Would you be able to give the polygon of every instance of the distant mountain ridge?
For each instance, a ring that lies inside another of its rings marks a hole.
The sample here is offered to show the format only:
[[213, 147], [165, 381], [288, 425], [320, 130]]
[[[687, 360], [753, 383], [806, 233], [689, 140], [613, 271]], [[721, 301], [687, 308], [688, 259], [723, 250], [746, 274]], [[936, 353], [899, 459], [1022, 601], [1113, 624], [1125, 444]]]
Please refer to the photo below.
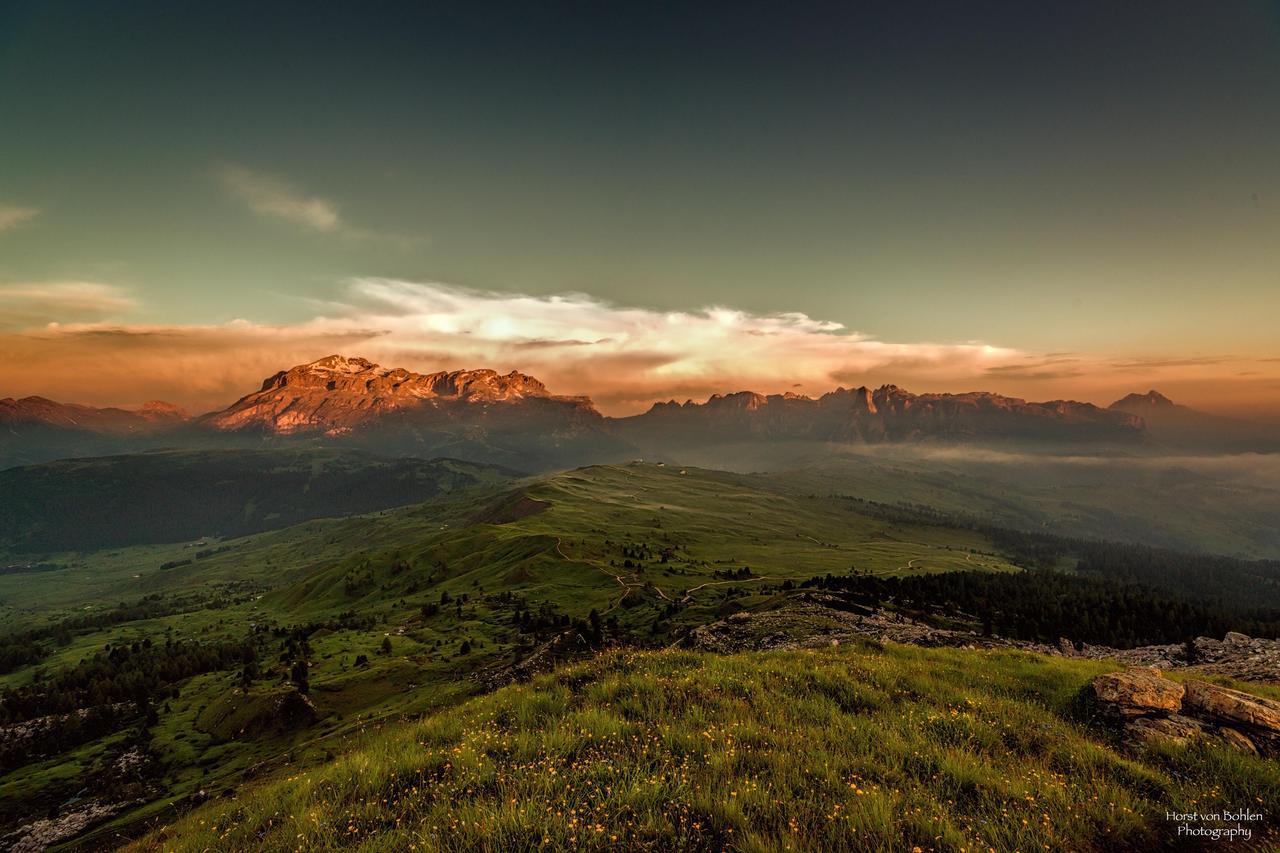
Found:
[[1209, 413], [1176, 403], [1157, 391], [1151, 390], [1144, 394], [1131, 393], [1111, 404], [1108, 410], [1127, 413], [1142, 418], [1157, 441], [1172, 443], [1179, 446], [1240, 452], [1274, 452], [1280, 449], [1280, 437], [1274, 429], [1234, 418]]
[[155, 446], [188, 422], [189, 417], [185, 411], [169, 403], [153, 401], [137, 409], [101, 408], [56, 402], [38, 395], [17, 399], [10, 397], [0, 399], [0, 469], [19, 465], [34, 464], [57, 459], [102, 455]]
[[152, 431], [189, 420], [190, 415], [179, 406], [161, 401], [151, 401], [136, 409], [125, 409], [113, 407], [101, 408], [56, 402], [40, 396], [30, 396], [19, 399], [9, 397], [0, 399], [0, 428], [16, 429], [24, 427], [40, 427], [87, 430], [96, 432], [122, 434]]
[[816, 398], [791, 394], [769, 395], [741, 392], [724, 396], [714, 395], [704, 403], [658, 403], [644, 414], [618, 420], [627, 432], [653, 439], [680, 437], [705, 441], [758, 438], [773, 439], [801, 439], [834, 442], [907, 441], [929, 439], [956, 440], [1012, 438], [1132, 441], [1143, 436], [1143, 419], [1127, 413], [1108, 411], [1088, 403], [1061, 400], [1037, 403], [987, 392], [914, 394], [893, 384], [876, 388], [840, 388]]
[[804, 441], [834, 443], [1007, 440], [1132, 443], [1146, 436], [1143, 412], [1126, 411], [1119, 402], [1108, 409], [1070, 400], [1034, 402], [987, 392], [914, 394], [896, 386], [840, 388], [815, 398], [793, 394], [764, 395], [746, 391], [710, 397], [705, 403], [657, 402], [644, 414], [618, 418], [602, 416], [588, 397], [555, 395], [538, 379], [516, 371], [501, 374], [490, 369], [442, 371], [426, 374], [381, 366], [363, 358], [334, 355], [275, 373], [227, 408], [193, 418], [172, 404], [153, 402], [135, 410], [63, 404], [37, 397], [0, 400], [0, 467], [65, 458], [164, 447], [198, 448], [258, 447], [266, 443], [338, 444], [394, 456], [446, 456], [494, 463], [528, 471], [618, 460], [639, 452], [678, 454], [682, 449], [732, 441]]

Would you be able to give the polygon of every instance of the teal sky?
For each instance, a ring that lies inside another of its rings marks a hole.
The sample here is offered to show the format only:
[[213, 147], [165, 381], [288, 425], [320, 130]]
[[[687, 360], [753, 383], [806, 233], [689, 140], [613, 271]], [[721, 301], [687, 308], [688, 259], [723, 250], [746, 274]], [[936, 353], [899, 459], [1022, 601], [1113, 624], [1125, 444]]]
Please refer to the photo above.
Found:
[[720, 304], [760, 315], [795, 311], [889, 342], [983, 343], [1041, 354], [1068, 352], [1103, 358], [1280, 358], [1272, 319], [1280, 313], [1280, 8], [1276, 2], [875, 4], [829, 5], [623, 6], [524, 4], [517, 10], [351, 4], [309, 5], [10, 2], [0, 5], [0, 287], [101, 282], [130, 304], [54, 320], [102, 319], [123, 324], [301, 323], [323, 312], [314, 300], [343, 299], [351, 278], [376, 277], [543, 296], [578, 291], [613, 305], [682, 312]]

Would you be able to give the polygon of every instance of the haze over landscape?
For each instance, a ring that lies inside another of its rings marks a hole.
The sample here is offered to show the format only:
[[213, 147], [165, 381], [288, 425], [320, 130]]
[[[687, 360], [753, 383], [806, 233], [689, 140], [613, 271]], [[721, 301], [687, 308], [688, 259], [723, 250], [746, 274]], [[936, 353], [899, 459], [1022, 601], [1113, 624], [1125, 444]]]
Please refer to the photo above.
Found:
[[1280, 131], [1280, 5], [1275, 2], [516, 4], [84, 3], [0, 2], [0, 848], [15, 850], [943, 851], [1280, 849]]

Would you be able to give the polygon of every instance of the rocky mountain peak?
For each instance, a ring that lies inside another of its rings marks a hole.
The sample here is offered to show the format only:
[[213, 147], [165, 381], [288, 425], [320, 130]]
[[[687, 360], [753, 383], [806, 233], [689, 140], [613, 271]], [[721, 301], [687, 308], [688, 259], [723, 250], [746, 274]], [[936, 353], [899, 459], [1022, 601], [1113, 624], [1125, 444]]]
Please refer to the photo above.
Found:
[[1136, 409], [1173, 409], [1177, 406], [1167, 397], [1155, 390], [1150, 390], [1144, 394], [1140, 393], [1131, 393], [1111, 404], [1108, 408], [1123, 411], [1130, 411]]
[[378, 369], [379, 366], [363, 358], [355, 357], [348, 357], [334, 354], [294, 369], [303, 371], [322, 372], [356, 373]]
[[515, 403], [528, 399], [545, 399], [571, 405], [576, 410], [595, 412], [588, 399], [554, 397], [540, 380], [513, 370], [503, 375], [492, 369], [455, 370], [421, 374], [402, 368], [387, 368], [363, 358], [333, 355], [279, 372], [265, 380], [260, 390], [239, 400], [228, 409], [205, 417], [205, 423], [220, 430], [261, 429], [276, 433], [322, 432], [332, 434], [350, 432], [388, 416], [404, 416], [414, 411], [424, 415], [469, 404], [488, 405]]
[[165, 419], [180, 420], [186, 420], [190, 418], [189, 412], [180, 406], [165, 401], [153, 400], [145, 403], [136, 410], [138, 415], [155, 420]]

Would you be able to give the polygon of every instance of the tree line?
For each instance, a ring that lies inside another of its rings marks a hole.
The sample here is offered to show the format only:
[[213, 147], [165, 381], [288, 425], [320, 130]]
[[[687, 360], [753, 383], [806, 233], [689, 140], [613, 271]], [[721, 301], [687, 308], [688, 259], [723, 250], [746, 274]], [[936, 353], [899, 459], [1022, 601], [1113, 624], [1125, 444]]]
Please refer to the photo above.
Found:
[[1143, 645], [1181, 643], [1199, 636], [1221, 637], [1230, 629], [1254, 636], [1280, 637], [1280, 609], [1240, 608], [1214, 603], [1204, 603], [1146, 585], [1092, 575], [1074, 575], [1046, 569], [1034, 569], [1024, 572], [1002, 573], [969, 571], [886, 578], [858, 574], [816, 577], [804, 582], [801, 586], [845, 593], [852, 600], [874, 607], [889, 604], [918, 616], [970, 620], [985, 634], [1051, 644], [1062, 638], [1084, 643], [1126, 648]]

